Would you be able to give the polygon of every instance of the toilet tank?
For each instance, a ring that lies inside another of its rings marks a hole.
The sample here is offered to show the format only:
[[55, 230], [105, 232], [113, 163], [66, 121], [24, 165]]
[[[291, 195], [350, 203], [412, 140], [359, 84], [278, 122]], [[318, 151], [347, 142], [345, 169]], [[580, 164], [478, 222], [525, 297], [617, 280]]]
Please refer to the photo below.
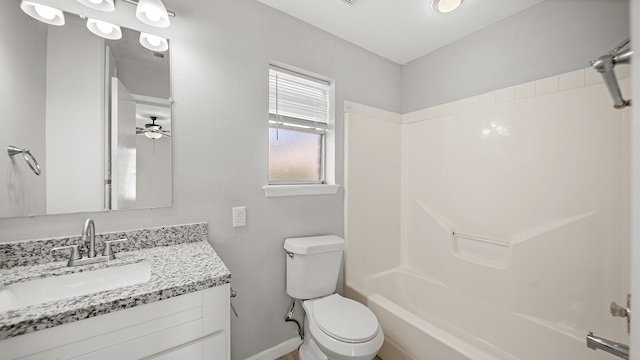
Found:
[[298, 299], [310, 299], [325, 296], [335, 292], [342, 261], [342, 256], [344, 248], [344, 239], [334, 235], [291, 238], [285, 240], [284, 247], [287, 254], [286, 259], [286, 289], [289, 296]]

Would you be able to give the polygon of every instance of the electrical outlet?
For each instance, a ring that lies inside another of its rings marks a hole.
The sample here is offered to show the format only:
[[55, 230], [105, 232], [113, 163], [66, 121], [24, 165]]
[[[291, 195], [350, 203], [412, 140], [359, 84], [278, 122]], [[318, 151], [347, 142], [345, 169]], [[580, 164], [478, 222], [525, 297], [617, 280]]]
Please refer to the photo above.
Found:
[[246, 209], [243, 205], [242, 207], [236, 207], [232, 208], [233, 219], [232, 220], [232, 226], [235, 227], [239, 227], [246, 226]]

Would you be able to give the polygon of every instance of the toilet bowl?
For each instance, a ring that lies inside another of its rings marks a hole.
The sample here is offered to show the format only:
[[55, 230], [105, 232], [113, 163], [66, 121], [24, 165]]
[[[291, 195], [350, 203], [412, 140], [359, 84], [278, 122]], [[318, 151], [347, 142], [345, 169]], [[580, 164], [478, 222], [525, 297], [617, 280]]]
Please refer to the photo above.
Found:
[[290, 238], [285, 240], [284, 248], [287, 256], [287, 293], [294, 299], [301, 299], [306, 316], [304, 322], [304, 341], [299, 351], [300, 360], [372, 360], [384, 342], [384, 335], [373, 312], [365, 306], [353, 300], [345, 298], [335, 293], [339, 274], [342, 264], [342, 257], [345, 239], [332, 235], [298, 238]]
[[365, 306], [353, 300], [345, 298], [337, 294], [334, 294], [323, 298], [304, 301], [303, 306], [306, 314], [305, 325], [305, 340], [300, 350], [300, 360], [372, 360], [384, 341], [383, 333], [374, 314]]

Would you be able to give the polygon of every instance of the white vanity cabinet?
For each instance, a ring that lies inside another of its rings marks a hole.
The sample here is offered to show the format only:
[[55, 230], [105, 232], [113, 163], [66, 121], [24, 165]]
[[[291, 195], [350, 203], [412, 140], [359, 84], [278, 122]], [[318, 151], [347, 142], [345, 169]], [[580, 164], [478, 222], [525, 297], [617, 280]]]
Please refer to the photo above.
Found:
[[78, 321], [6, 339], [0, 341], [0, 359], [7, 359], [124, 359], [193, 360], [216, 359], [230, 359], [230, 329], [229, 306], [230, 284], [225, 284], [203, 290]]

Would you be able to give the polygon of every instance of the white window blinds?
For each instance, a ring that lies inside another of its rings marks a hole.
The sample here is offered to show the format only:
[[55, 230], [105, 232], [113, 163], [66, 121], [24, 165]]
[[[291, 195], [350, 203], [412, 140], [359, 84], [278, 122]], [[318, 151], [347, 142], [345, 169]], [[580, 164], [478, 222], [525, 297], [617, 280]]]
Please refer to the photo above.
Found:
[[329, 89], [329, 82], [293, 72], [274, 66], [270, 66], [269, 73], [269, 119], [270, 127], [285, 128], [295, 130], [324, 133], [328, 129], [329, 109], [328, 93]]

